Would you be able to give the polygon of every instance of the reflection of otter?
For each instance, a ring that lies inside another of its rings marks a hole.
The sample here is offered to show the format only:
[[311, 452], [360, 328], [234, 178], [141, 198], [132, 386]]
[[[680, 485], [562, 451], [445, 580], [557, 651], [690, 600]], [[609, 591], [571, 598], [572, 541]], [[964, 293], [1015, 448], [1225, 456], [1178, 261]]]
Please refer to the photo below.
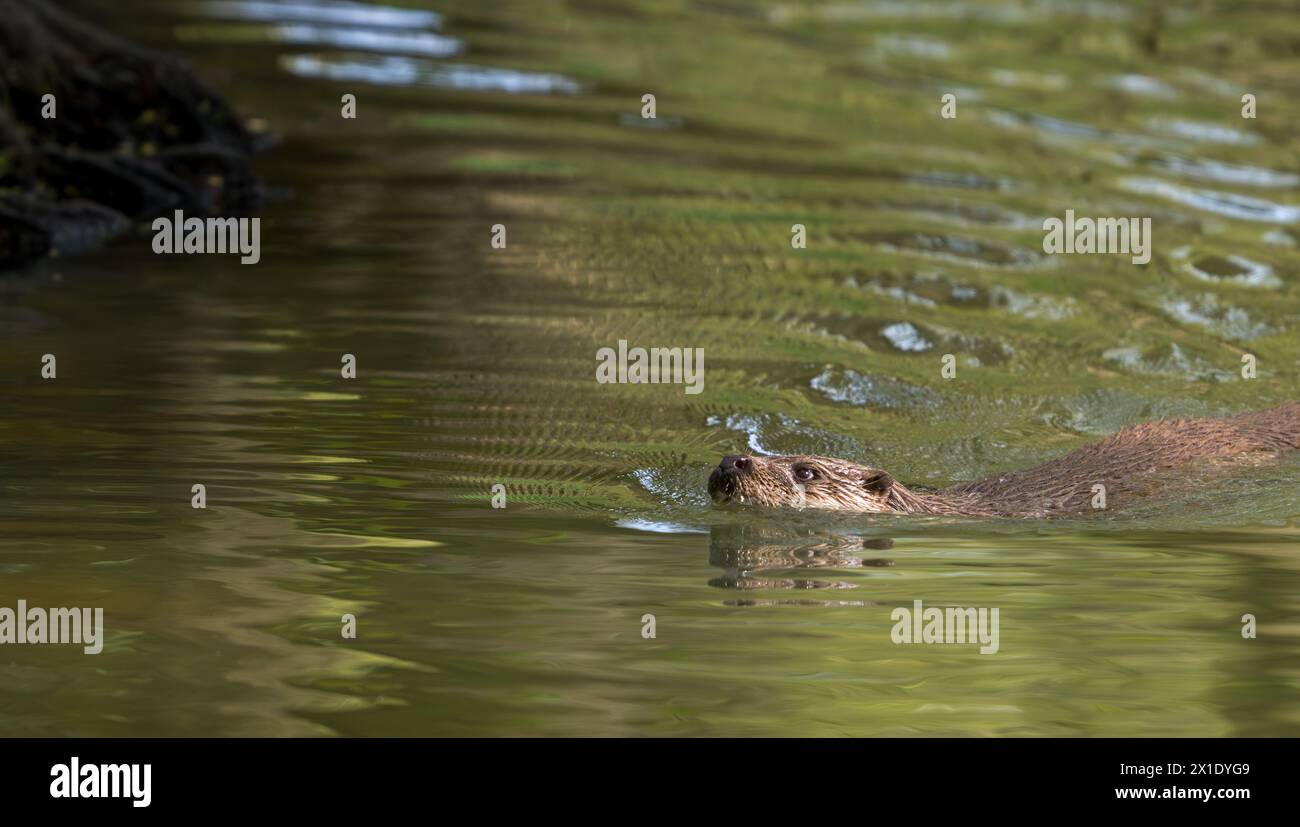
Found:
[[829, 571], [894, 565], [892, 560], [864, 558], [860, 555], [869, 550], [891, 548], [894, 542], [888, 538], [866, 539], [856, 536], [739, 525], [714, 527], [710, 539], [710, 564], [724, 570], [724, 576], [709, 581], [712, 586], [741, 590], [778, 589], [852, 589], [854, 584], [841, 581], [760, 576], [765, 572], [813, 568]]
[[886, 472], [843, 460], [818, 456], [726, 457], [710, 476], [708, 486], [715, 502], [733, 501], [768, 507], [786, 506], [866, 512], [1029, 517], [1085, 511], [1092, 507], [1100, 484], [1110, 501], [1126, 501], [1165, 481], [1174, 471], [1203, 471], [1232, 463], [1267, 460], [1300, 446], [1300, 401], [1271, 409], [1222, 419], [1163, 420], [1125, 428], [1104, 440], [1033, 468], [935, 490], [905, 487]]

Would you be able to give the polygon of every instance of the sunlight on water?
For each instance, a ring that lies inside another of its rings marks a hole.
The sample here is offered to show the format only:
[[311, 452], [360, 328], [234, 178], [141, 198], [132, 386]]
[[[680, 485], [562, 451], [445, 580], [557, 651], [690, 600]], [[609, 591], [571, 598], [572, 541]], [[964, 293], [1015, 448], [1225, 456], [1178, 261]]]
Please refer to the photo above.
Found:
[[440, 27], [442, 17], [433, 11], [401, 8], [361, 2], [344, 2], [340, 0], [291, 0], [260, 2], [253, 0], [206, 0], [201, 5], [203, 11], [217, 18], [233, 18], [273, 22], [286, 21], [304, 21], [339, 25], [396, 28]]
[[460, 53], [465, 45], [461, 40], [432, 33], [405, 33], [396, 34], [380, 31], [373, 31], [295, 24], [275, 26], [271, 31], [271, 38], [287, 44], [323, 46], [386, 53], [400, 53], [434, 57], [447, 57]]
[[408, 58], [356, 56], [340, 58], [311, 55], [295, 55], [283, 58], [282, 64], [289, 73], [304, 77], [385, 85], [412, 85], [421, 84], [456, 89], [483, 91], [499, 91], [516, 94], [560, 92], [575, 93], [579, 88], [573, 80], [551, 73], [533, 73], [463, 64], [435, 64]]

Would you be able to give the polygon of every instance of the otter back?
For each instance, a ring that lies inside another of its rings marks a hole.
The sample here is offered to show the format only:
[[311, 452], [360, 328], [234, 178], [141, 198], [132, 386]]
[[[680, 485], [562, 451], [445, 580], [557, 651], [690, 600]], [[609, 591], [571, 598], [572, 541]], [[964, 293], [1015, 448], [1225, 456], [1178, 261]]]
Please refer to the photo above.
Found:
[[1158, 483], [1165, 486], [1176, 469], [1199, 472], [1239, 463], [1250, 463], [1275, 457], [1283, 451], [1300, 448], [1300, 401], [1274, 408], [1220, 419], [1184, 419], [1162, 420], [1125, 428], [1101, 441], [1036, 467], [949, 487], [924, 498], [930, 503], [952, 497], [961, 502], [956, 511], [994, 515], [1035, 515], [1089, 510], [1095, 485], [1104, 485], [1108, 497], [1142, 495]]

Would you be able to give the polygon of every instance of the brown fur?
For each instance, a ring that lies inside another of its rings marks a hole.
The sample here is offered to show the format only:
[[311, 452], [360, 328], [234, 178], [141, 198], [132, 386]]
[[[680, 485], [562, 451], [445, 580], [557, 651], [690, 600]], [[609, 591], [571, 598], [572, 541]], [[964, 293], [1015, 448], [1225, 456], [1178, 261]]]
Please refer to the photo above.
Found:
[[1109, 504], [1126, 503], [1164, 485], [1174, 473], [1203, 472], [1234, 463], [1269, 461], [1287, 450], [1300, 448], [1300, 401], [1270, 409], [1226, 418], [1162, 420], [1128, 427], [1103, 440], [1036, 467], [934, 490], [905, 487], [885, 471], [834, 458], [813, 456], [730, 457], [744, 468], [718, 466], [709, 477], [709, 491], [716, 502], [731, 501], [767, 507], [787, 506], [875, 513], [911, 513], [982, 516], [1035, 517], [1090, 511], [1096, 484], [1104, 485]]

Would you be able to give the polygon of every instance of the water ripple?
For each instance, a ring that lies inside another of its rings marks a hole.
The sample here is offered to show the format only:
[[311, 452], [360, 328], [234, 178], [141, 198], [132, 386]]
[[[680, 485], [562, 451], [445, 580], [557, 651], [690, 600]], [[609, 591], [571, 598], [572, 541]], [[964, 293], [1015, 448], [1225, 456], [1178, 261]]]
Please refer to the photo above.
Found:
[[581, 86], [575, 81], [559, 74], [530, 72], [465, 64], [438, 64], [418, 59], [393, 56], [354, 55], [346, 57], [304, 54], [281, 57], [281, 66], [296, 76], [341, 81], [358, 81], [377, 85], [400, 86], [424, 85], [470, 91], [497, 91], [516, 94], [578, 93]]
[[1205, 189], [1191, 189], [1154, 178], [1129, 178], [1119, 181], [1120, 188], [1139, 194], [1156, 196], [1212, 213], [1250, 221], [1291, 224], [1300, 222], [1300, 207], [1232, 193]]
[[271, 22], [280, 21], [300, 21], [352, 26], [363, 26], [393, 28], [439, 28], [443, 19], [436, 12], [338, 0], [286, 0], [282, 3], [254, 0], [208, 0], [201, 6], [210, 16]]

